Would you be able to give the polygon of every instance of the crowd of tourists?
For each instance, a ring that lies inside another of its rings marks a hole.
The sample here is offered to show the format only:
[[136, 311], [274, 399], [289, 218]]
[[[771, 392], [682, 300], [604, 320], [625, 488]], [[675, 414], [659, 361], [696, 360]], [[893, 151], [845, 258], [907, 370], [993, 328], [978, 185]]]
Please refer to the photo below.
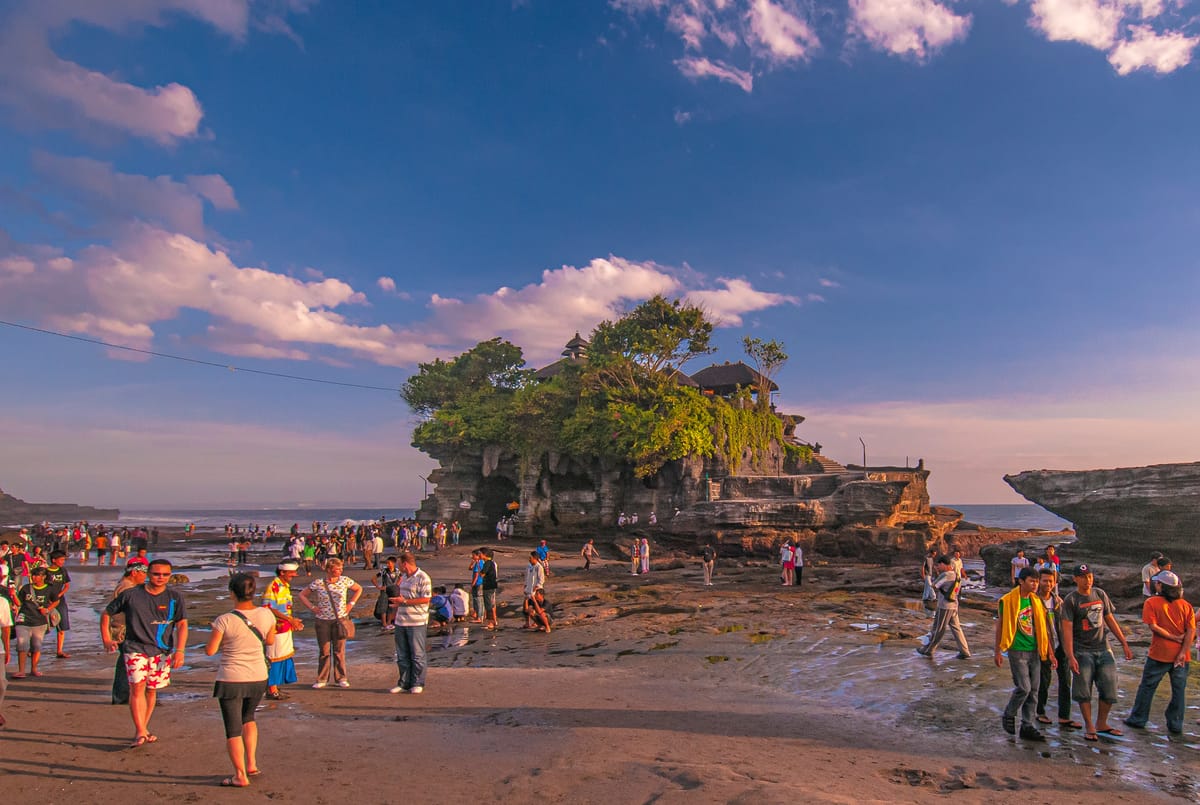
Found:
[[[1002, 730], [1030, 741], [1046, 740], [1038, 725], [1057, 724], [1061, 729], [1082, 730], [1085, 741], [1096, 742], [1101, 736], [1120, 737], [1124, 731], [1110, 722], [1111, 709], [1118, 702], [1117, 663], [1110, 642], [1117, 641], [1127, 662], [1134, 658], [1128, 639], [1116, 619], [1114, 606], [1105, 591], [1095, 585], [1094, 569], [1087, 564], [1076, 564], [1070, 571], [1074, 589], [1064, 595], [1060, 593], [1061, 561], [1054, 546], [1050, 546], [1032, 562], [1021, 549], [1011, 561], [1010, 581], [1015, 586], [998, 601], [992, 659], [999, 668], [1007, 655], [1014, 688], [1001, 717]], [[1187, 680], [1193, 647], [1200, 652], [1195, 609], [1183, 598], [1183, 585], [1170, 559], [1156, 551], [1141, 571], [1143, 603], [1141, 620], [1150, 630], [1151, 641], [1131, 711], [1122, 723], [1134, 729], [1145, 729], [1155, 693], [1164, 676], [1170, 680], [1171, 696], [1164, 715], [1169, 734], [1182, 734]], [[952, 637], [960, 659], [969, 659], [970, 650], [959, 620], [959, 600], [965, 575], [960, 554], [938, 555], [931, 551], [921, 569], [927, 599], [936, 601], [934, 619], [927, 640], [917, 653], [930, 657], [948, 632]], [[1056, 677], [1057, 720], [1046, 715], [1049, 696]], [[1082, 722], [1073, 718], [1073, 704], [1077, 704]]]

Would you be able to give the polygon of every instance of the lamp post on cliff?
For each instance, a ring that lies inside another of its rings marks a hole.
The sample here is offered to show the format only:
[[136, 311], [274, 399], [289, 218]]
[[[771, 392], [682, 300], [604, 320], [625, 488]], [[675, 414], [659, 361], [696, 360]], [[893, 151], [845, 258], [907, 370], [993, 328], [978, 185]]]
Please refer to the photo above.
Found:
[[423, 502], [428, 496], [428, 478], [424, 476], [418, 474], [417, 478], [418, 476], [424, 483], [424, 494], [422, 500]]
[[863, 455], [862, 463], [864, 471], [865, 472], [867, 468], [866, 449], [866, 445], [864, 441], [861, 436], [858, 439], [862, 445]]

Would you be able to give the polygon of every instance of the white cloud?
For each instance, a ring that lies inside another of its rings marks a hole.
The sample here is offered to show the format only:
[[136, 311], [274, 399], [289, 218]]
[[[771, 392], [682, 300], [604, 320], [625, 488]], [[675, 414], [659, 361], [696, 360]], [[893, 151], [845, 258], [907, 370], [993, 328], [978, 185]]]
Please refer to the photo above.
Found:
[[[191, 16], [212, 25], [216, 30], [237, 40], [244, 39], [254, 6], [247, 0], [18, 0], [0, 22], [0, 103], [15, 110], [21, 123], [82, 130], [98, 125], [166, 145], [199, 135], [204, 110], [192, 90], [174, 81], [148, 87], [134, 85], [59, 57], [52, 48], [51, 39], [76, 23], [91, 24], [125, 35], [146, 26], [163, 26], [175, 15]], [[305, 4], [292, 1], [267, 13], [274, 17], [305, 9]], [[279, 5], [260, 1], [256, 4], [267, 8]]]
[[1126, 75], [1135, 70], [1148, 69], [1161, 74], [1169, 73], [1189, 64], [1200, 37], [1190, 37], [1178, 31], [1169, 31], [1158, 35], [1149, 25], [1130, 26], [1130, 38], [1119, 43], [1109, 54], [1108, 59], [1119, 75]]
[[797, 301], [790, 297], [756, 290], [746, 280], [718, 280], [719, 289], [706, 289], [701, 276], [688, 272], [690, 287], [685, 287], [675, 272], [652, 262], [638, 262], [616, 257], [594, 260], [580, 268], [569, 266], [543, 271], [539, 281], [517, 288], [504, 287], [466, 299], [433, 296], [425, 320], [407, 322], [407, 329], [357, 323], [340, 310], [361, 304], [366, 315], [365, 295], [335, 278], [309, 282], [260, 268], [237, 266], [228, 255], [188, 236], [139, 222], [128, 227], [112, 244], [87, 247], [71, 260], [55, 250], [33, 248], [14, 251], [0, 260], [0, 311], [50, 323], [56, 330], [91, 335], [119, 345], [145, 349], [186, 309], [208, 314], [207, 346], [220, 352], [266, 358], [335, 360], [338, 355], [390, 366], [407, 366], [436, 356], [455, 353], [499, 334], [524, 348], [531, 363], [554, 358], [574, 331], [586, 332], [603, 319], [617, 318], [631, 305], [657, 294], [688, 296], [703, 303], [727, 324], [739, 324], [743, 313]]
[[395, 280], [389, 277], [380, 277], [377, 281], [378, 287], [385, 292], [392, 293], [396, 292], [396, 285]]
[[851, 34], [861, 36], [874, 48], [899, 56], [913, 56], [920, 61], [949, 44], [966, 38], [971, 24], [971, 15], [957, 15], [946, 6], [932, 0], [850, 0], [850, 17], [848, 28]]
[[746, 92], [751, 92], [753, 88], [753, 78], [750, 73], [719, 61], [715, 62], [703, 57], [688, 56], [674, 62], [682, 74], [690, 78], [695, 79], [710, 77], [736, 85]]
[[1101, 0], [1033, 0], [1030, 7], [1032, 14], [1030, 25], [1044, 34], [1049, 41], [1074, 41], [1102, 50], [1110, 48], [1116, 40], [1118, 28], [1124, 12], [1118, 3]]
[[692, 120], [693, 114], [690, 112], [676, 109], [674, 113], [673, 118], [675, 123], [680, 126], [685, 125]]
[[35, 150], [31, 161], [36, 172], [69, 198], [81, 206], [87, 215], [108, 225], [121, 224], [132, 218], [161, 223], [173, 230], [198, 238], [204, 237], [204, 199], [219, 209], [237, 209], [237, 203], [232, 189], [221, 175], [188, 176], [186, 182], [178, 182], [167, 176], [150, 177], [116, 172], [112, 164], [81, 157], [65, 157]]
[[691, 301], [702, 306], [725, 326], [741, 326], [743, 314], [786, 304], [799, 304], [800, 300], [791, 296], [757, 290], [747, 280], [720, 278], [717, 283], [725, 287], [718, 289], [688, 291], [687, 296]]
[[824, 288], [840, 288], [841, 284], [832, 279], [822, 277], [818, 279], [818, 284]]
[[759, 52], [772, 62], [781, 63], [796, 60], [807, 60], [821, 45], [816, 34], [808, 23], [794, 12], [771, 0], [752, 0], [749, 12], [750, 30]]

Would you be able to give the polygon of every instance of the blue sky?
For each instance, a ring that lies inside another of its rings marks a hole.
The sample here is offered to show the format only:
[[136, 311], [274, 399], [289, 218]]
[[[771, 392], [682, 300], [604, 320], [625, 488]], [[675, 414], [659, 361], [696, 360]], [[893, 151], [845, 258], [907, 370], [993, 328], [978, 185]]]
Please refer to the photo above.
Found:
[[[778, 0], [660, 0], [392, 3], [295, 0], [55, 0], [0, 3], [0, 319], [223, 364], [396, 389], [418, 361], [454, 354], [496, 334], [520, 344], [535, 367], [554, 359], [566, 339], [660, 291], [703, 303], [722, 321], [715, 360], [739, 360], [742, 335], [780, 339], [792, 357], [779, 376], [781, 408], [808, 416], [799, 433], [841, 460], [884, 463], [926, 458], [935, 502], [1016, 502], [999, 477], [1006, 472], [1194, 460], [1199, 451], [1195, 239], [1200, 219], [1195, 7], [1148, 0], [1040, 0], [1006, 3], [869, 0], [817, 4]], [[393, 393], [289, 381], [155, 359], [0, 326], [8, 395], [0, 414], [0, 484], [19, 497], [127, 505], [412, 504], [431, 463], [409, 446], [412, 418]]]

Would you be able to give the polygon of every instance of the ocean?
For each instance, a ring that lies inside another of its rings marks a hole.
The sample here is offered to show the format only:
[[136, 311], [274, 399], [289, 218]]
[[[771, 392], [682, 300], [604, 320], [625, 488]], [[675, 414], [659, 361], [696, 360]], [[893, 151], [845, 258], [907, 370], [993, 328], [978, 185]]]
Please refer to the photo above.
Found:
[[1072, 527], [1071, 523], [1063, 519], [1035, 504], [941, 504], [963, 513], [965, 521], [994, 528], [1012, 530], [1027, 530], [1033, 528], [1054, 531]]
[[[164, 528], [181, 528], [190, 522], [196, 523], [197, 531], [222, 531], [227, 522], [245, 527], [251, 523], [263, 527], [273, 524], [284, 532], [294, 523], [304, 525], [314, 520], [339, 525], [349, 520], [354, 522], [376, 520], [383, 515], [389, 519], [413, 517], [413, 508], [379, 506], [371, 508], [306, 508], [218, 509], [140, 509], [122, 510], [120, 524], [132, 526], [140, 525]], [[943, 504], [964, 513], [965, 520], [990, 527], [1014, 530], [1041, 529], [1053, 532], [1072, 525], [1035, 504], [1021, 504]]]
[[168, 528], [183, 528], [189, 523], [195, 523], [197, 532], [223, 531], [225, 525], [231, 523], [245, 528], [252, 524], [264, 528], [273, 524], [280, 531], [287, 532], [293, 523], [298, 523], [304, 531], [312, 521], [328, 522], [330, 526], [377, 520], [382, 516], [391, 519], [413, 517], [413, 508], [380, 506], [369, 508], [314, 508], [204, 509], [121, 509], [120, 525]]

